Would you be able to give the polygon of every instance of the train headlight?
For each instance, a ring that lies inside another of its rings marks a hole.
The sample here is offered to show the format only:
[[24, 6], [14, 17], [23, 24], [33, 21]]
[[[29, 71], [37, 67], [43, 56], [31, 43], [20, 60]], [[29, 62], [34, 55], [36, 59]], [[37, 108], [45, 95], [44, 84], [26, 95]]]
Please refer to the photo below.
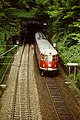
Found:
[[53, 67], [56, 67], [56, 63], [55, 66]]
[[16, 41], [16, 44], [19, 45], [19, 41]]
[[48, 67], [51, 67], [51, 64], [48, 64]]
[[43, 67], [45, 67], [45, 64], [43, 64]]

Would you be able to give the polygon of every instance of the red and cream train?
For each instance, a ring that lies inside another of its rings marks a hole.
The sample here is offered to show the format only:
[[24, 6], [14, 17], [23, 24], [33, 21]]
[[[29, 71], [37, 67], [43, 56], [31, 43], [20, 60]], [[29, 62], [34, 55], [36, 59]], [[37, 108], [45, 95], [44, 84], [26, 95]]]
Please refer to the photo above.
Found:
[[35, 33], [35, 51], [36, 53], [39, 66], [41, 75], [42, 75], [47, 72], [51, 72], [53, 74], [57, 74], [58, 68], [58, 52], [56, 50], [49, 42], [46, 38], [44, 34], [42, 32], [39, 32]]

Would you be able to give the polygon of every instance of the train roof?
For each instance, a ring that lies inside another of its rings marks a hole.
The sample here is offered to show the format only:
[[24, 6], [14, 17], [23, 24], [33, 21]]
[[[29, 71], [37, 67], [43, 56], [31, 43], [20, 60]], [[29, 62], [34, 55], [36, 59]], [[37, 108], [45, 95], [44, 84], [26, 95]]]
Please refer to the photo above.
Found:
[[50, 41], [43, 39], [38, 40], [36, 41], [38, 45], [39, 49], [42, 54], [49, 55], [57, 55], [58, 53], [54, 48], [49, 42]]

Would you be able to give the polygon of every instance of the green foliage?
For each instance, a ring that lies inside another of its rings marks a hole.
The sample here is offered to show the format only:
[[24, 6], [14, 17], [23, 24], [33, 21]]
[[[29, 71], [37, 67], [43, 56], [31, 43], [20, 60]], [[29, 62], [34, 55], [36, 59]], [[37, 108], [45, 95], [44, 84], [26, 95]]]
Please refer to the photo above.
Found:
[[6, 49], [1, 46], [4, 44], [5, 44], [5, 39], [4, 41], [5, 38], [4, 33], [0, 32], [0, 56]]
[[71, 74], [70, 77], [69, 77], [73, 87], [74, 87], [76, 91], [80, 94], [80, 73], [78, 73], [76, 77], [76, 81], [74, 78], [74, 74]]
[[74, 6], [73, 5], [72, 10], [80, 9], [80, 5], [76, 6]]
[[[0, 2], [0, 39], [0, 44], [5, 44], [4, 37], [6, 33], [7, 35], [7, 39], [11, 36], [20, 34], [19, 33], [19, 23], [21, 19], [25, 18], [26, 20], [29, 19], [33, 19], [35, 18], [41, 20], [47, 20], [49, 24], [49, 27], [48, 32], [52, 43], [55, 42], [57, 43], [58, 48], [57, 48], [60, 54], [64, 59], [65, 63], [68, 62], [79, 62], [80, 60], [80, 52], [78, 48], [80, 48], [80, 1], [78, 0], [33, 0], [3, 0], [1, 1]], [[77, 56], [77, 60], [76, 58]]]
[[64, 45], [68, 47], [72, 47], [70, 46], [80, 43], [80, 33], [71, 33], [67, 35], [66, 35], [64, 39]]
[[[5, 59], [2, 58], [2, 62], [5, 63], [9, 63], [12, 58], [13, 55], [16, 50], [16, 48], [14, 49], [8, 53]], [[0, 78], [1, 80], [3, 73], [4, 75], [4, 71], [6, 70], [8, 64], [3, 65], [5, 64], [1, 65], [0, 68]], [[8, 58], [8, 56], [9, 56], [9, 57]], [[0, 57], [0, 59], [1, 59], [1, 58]]]
[[49, 4], [49, 0], [36, 0], [36, 3], [40, 5], [42, 4], [43, 5]]
[[77, 75], [77, 80], [80, 80], [80, 71]]
[[[53, 20], [51, 26], [53, 26], [49, 28], [50, 32], [52, 29], [52, 37], [51, 41], [52, 43], [55, 42], [57, 43], [57, 47], [59, 54], [62, 58], [64, 61], [64, 63], [71, 62], [79, 62], [80, 64], [80, 11], [79, 13], [80, 9], [80, 1], [70, 0], [65, 1], [65, 0], [58, 1], [54, 0], [54, 4], [53, 5], [49, 5], [48, 8], [47, 13], [52, 20]], [[50, 35], [51, 37], [51, 34]]]
[[[55, 42], [57, 43], [57, 47], [59, 54], [59, 56], [63, 59], [64, 63], [62, 64], [65, 64], [69, 62], [73, 62], [80, 63], [80, 11], [79, 13], [80, 9], [80, 2], [78, 1], [73, 0], [69, 0], [65, 1], [66, 0], [62, 0], [57, 4], [56, 4], [53, 6], [49, 6], [49, 10], [48, 13], [51, 19], [53, 19], [53, 24], [50, 25], [54, 25], [52, 27], [52, 37], [51, 42]], [[70, 75], [70, 77], [72, 84], [75, 88], [77, 87], [76, 84], [77, 81], [74, 80], [74, 75], [72, 75], [74, 74]], [[80, 74], [79, 72], [76, 79], [80, 79]], [[51, 32], [51, 28], [50, 26], [50, 30]], [[61, 8], [61, 12], [60, 10]]]
[[19, 5], [24, 8], [29, 8], [29, 5], [25, 3], [29, 2], [27, 1], [29, 0], [19, 0], [18, 5]]
[[74, 27], [80, 28], [80, 22], [76, 21], [78, 22], [73, 22]]
[[48, 13], [50, 16], [50, 18], [56, 17], [60, 14], [58, 10], [53, 10], [55, 11], [48, 11]]
[[[71, 74], [69, 78], [70, 78], [72, 84], [75, 89], [78, 90], [76, 85], [77, 81], [74, 79], [74, 74]], [[76, 77], [76, 79], [77, 79], [77, 78]]]
[[24, 9], [23, 10], [19, 10], [19, 9], [14, 11], [13, 13], [13, 17], [14, 16], [18, 18], [34, 18], [37, 10], [36, 8], [32, 8], [29, 12]]
[[70, 11], [68, 12], [67, 12], [65, 16], [62, 18], [65, 19], [72, 17], [74, 15], [74, 11]]
[[76, 45], [72, 46], [69, 48], [64, 47], [64, 44], [63, 43], [59, 43], [58, 46], [59, 49], [58, 50], [60, 55], [63, 59], [65, 64], [69, 62], [75, 62], [79, 63], [80, 61], [80, 45]]

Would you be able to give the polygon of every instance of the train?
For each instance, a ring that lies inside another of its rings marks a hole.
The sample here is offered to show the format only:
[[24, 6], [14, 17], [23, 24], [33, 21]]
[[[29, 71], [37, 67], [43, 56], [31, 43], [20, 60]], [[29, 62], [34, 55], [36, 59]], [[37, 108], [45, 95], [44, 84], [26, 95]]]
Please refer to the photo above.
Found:
[[58, 54], [57, 50], [53, 47], [47, 38], [45, 34], [44, 36], [44, 33], [39, 31], [35, 33], [35, 52], [37, 57], [38, 65], [40, 70], [40, 74], [43, 76], [45, 74], [51, 73], [53, 75], [57, 75], [58, 73]]

